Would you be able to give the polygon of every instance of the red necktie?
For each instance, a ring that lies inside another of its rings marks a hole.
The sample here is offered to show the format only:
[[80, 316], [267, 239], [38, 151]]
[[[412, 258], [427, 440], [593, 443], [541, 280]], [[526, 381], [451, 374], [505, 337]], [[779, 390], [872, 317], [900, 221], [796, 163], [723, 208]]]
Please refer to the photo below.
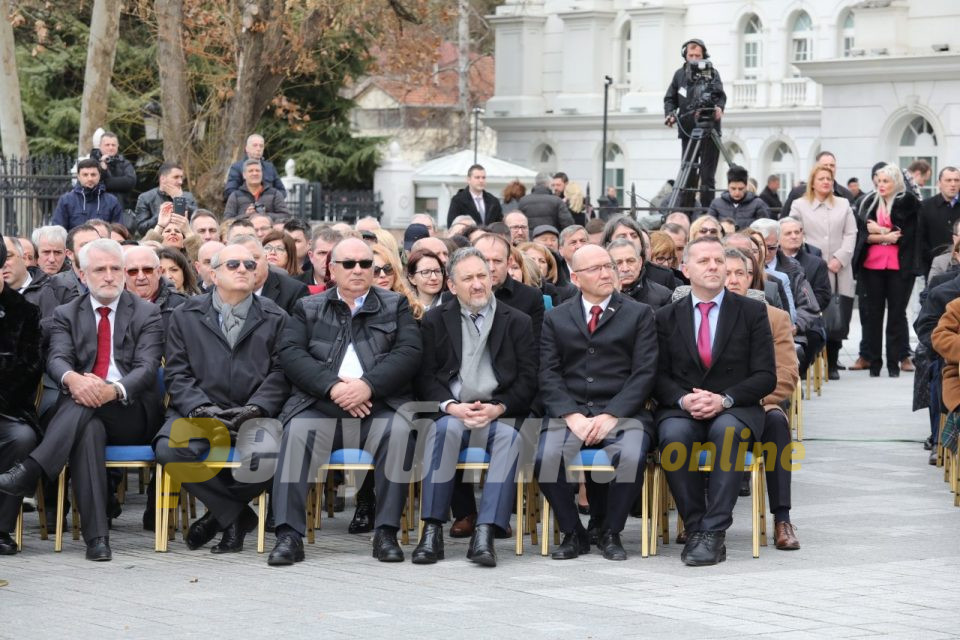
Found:
[[590, 309], [591, 316], [589, 320], [587, 325], [588, 329], [591, 334], [596, 330], [598, 322], [603, 310], [600, 306], [595, 305]]
[[716, 304], [712, 302], [701, 302], [696, 305], [701, 315], [701, 321], [698, 332], [697, 341], [697, 346], [700, 357], [705, 369], [709, 369], [711, 365], [712, 359], [710, 333], [710, 327], [708, 315], [711, 310]]
[[105, 380], [107, 376], [110, 362], [112, 333], [109, 318], [110, 308], [105, 306], [100, 306], [97, 310], [101, 317], [98, 324], [97, 337], [97, 356], [93, 369], [93, 373], [97, 376]]

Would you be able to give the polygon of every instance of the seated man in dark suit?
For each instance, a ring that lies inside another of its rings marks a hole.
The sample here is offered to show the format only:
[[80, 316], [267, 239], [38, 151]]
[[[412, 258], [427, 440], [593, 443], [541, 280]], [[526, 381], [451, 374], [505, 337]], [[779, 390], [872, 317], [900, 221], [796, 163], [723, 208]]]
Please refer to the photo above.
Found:
[[603, 515], [598, 545], [607, 560], [625, 560], [627, 556], [619, 537], [630, 511], [641, 491], [643, 467], [653, 439], [653, 417], [644, 406], [653, 391], [658, 351], [653, 310], [615, 290], [616, 270], [607, 251], [593, 244], [578, 249], [571, 259], [571, 277], [582, 293], [546, 314], [541, 343], [540, 387], [548, 419], [542, 431], [537, 453], [536, 472], [540, 488], [551, 504], [564, 537], [552, 558], [569, 559], [590, 551], [589, 536], [580, 521], [570, 482], [566, 478], [565, 465], [582, 448], [603, 448], [617, 471], [605, 492], [597, 491], [590, 508]]
[[337, 286], [317, 295], [299, 300], [281, 336], [280, 363], [293, 386], [293, 394], [284, 406], [279, 418], [285, 429], [273, 490], [277, 543], [268, 559], [269, 565], [287, 565], [304, 560], [302, 539], [307, 527], [305, 516], [308, 483], [316, 481], [318, 465], [325, 464], [332, 450], [343, 448], [363, 448], [374, 457], [375, 470], [376, 512], [373, 556], [382, 562], [401, 562], [404, 555], [396, 540], [409, 479], [408, 463], [413, 451], [410, 424], [399, 408], [412, 398], [411, 384], [420, 366], [422, 351], [421, 334], [404, 295], [373, 287], [373, 252], [362, 240], [347, 237], [332, 249], [330, 269]]
[[424, 349], [423, 363], [416, 382], [419, 400], [438, 403], [443, 416], [431, 427], [424, 452], [425, 474], [422, 492], [423, 536], [412, 557], [415, 564], [431, 564], [444, 557], [442, 525], [447, 519], [453, 492], [455, 469], [460, 451], [469, 446], [487, 449], [490, 455], [490, 463], [468, 555], [473, 562], [486, 566], [495, 566], [494, 527], [506, 530], [514, 504], [515, 479], [520, 447], [518, 430], [535, 396], [538, 361], [529, 347], [534, 338], [529, 316], [497, 301], [492, 294], [489, 268], [482, 254], [475, 247], [457, 250], [450, 260], [448, 285], [457, 297], [427, 313], [422, 322]]
[[[689, 536], [681, 557], [690, 566], [712, 565], [725, 560], [725, 530], [730, 526], [743, 470], [735, 464], [739, 445], [762, 436], [765, 415], [760, 401], [776, 388], [774, 344], [764, 304], [724, 290], [726, 271], [724, 248], [716, 238], [703, 237], [685, 246], [683, 270], [691, 283], [691, 294], [657, 311], [660, 359], [656, 387], [659, 444], [667, 479]], [[705, 499], [703, 474], [698, 471], [699, 451], [713, 451], [709, 501]]]
[[[7, 469], [24, 459], [36, 445], [38, 439], [37, 418], [33, 402], [42, 370], [41, 340], [38, 309], [14, 289], [7, 285], [0, 278], [0, 468]], [[14, 530], [22, 500], [20, 496], [0, 494], [0, 556], [17, 554], [17, 545], [11, 534]], [[6, 261], [7, 248], [0, 236], [0, 265]]]
[[231, 239], [228, 245], [242, 245], [250, 252], [257, 263], [257, 268], [255, 275], [254, 290], [256, 294], [269, 298], [288, 313], [292, 314], [294, 306], [297, 300], [310, 294], [306, 284], [293, 278], [280, 270], [271, 268], [266, 260], [266, 255], [261, 243], [255, 236], [245, 235], [240, 235]]
[[69, 462], [89, 560], [111, 560], [106, 516], [107, 476], [104, 457], [106, 445], [142, 445], [151, 442], [161, 418], [161, 401], [157, 383], [157, 372], [162, 354], [163, 334], [159, 307], [124, 290], [123, 253], [119, 244], [109, 239], [100, 239], [86, 245], [79, 253], [81, 275], [90, 292], [55, 310], [51, 323], [47, 373], [63, 390], [41, 444], [25, 460], [0, 476], [0, 491], [21, 496], [33, 491], [42, 472], [49, 480], [57, 477], [64, 465]]
[[212, 257], [211, 266], [215, 287], [211, 292], [191, 298], [172, 314], [166, 346], [165, 380], [170, 399], [166, 422], [154, 440], [158, 463], [163, 464], [176, 481], [186, 481], [185, 488], [207, 506], [209, 512], [191, 525], [185, 542], [190, 549], [200, 548], [223, 530], [221, 541], [210, 550], [214, 553], [241, 552], [244, 538], [258, 520], [247, 503], [269, 486], [270, 480], [244, 482], [241, 474], [227, 468], [201, 482], [189, 482], [188, 466], [174, 464], [202, 459], [208, 453], [217, 434], [202, 423], [185, 422], [182, 418], [210, 418], [220, 421], [235, 442], [244, 469], [257, 468], [256, 455], [249, 450], [255, 440], [259, 451], [279, 449], [279, 434], [259, 426], [247, 432], [241, 428], [247, 420], [276, 416], [289, 394], [289, 386], [280, 367], [277, 346], [288, 315], [269, 299], [253, 295], [255, 260], [245, 247], [232, 245]]

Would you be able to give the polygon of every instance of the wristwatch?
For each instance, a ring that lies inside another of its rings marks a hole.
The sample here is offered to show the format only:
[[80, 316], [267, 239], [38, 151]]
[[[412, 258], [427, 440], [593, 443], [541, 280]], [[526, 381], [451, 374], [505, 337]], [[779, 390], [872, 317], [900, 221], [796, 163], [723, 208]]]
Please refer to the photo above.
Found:
[[725, 409], [729, 409], [733, 407], [734, 403], [733, 398], [729, 395], [724, 394], [722, 398], [722, 407]]

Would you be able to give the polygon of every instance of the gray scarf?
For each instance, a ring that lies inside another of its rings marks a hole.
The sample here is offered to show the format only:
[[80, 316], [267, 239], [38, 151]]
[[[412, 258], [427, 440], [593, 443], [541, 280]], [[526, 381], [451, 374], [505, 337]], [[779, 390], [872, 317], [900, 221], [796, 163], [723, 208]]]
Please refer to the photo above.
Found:
[[234, 305], [227, 304], [222, 301], [216, 288], [212, 294], [212, 303], [214, 308], [220, 316], [220, 327], [230, 347], [233, 348], [238, 338], [252, 304], [253, 296], [252, 294], [248, 296], [238, 304]]

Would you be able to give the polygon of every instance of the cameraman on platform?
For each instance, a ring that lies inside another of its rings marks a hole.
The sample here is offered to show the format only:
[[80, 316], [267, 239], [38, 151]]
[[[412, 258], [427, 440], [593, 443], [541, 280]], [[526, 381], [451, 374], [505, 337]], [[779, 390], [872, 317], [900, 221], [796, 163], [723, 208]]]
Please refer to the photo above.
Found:
[[118, 135], [108, 131], [101, 135], [98, 147], [91, 150], [89, 157], [99, 162], [101, 171], [101, 178], [107, 193], [113, 194], [119, 201], [122, 209], [130, 209], [133, 191], [136, 187], [137, 178], [133, 164], [119, 153], [119, 146]]
[[[699, 62], [709, 58], [705, 44], [700, 39], [690, 39], [683, 44], [681, 53], [686, 63], [676, 71], [664, 98], [665, 124], [672, 127], [679, 120], [678, 135], [682, 143], [683, 157], [686, 157], [687, 146], [690, 142], [690, 136], [696, 125], [696, 109], [690, 104], [695, 83], [694, 72]], [[719, 152], [708, 131], [705, 131], [697, 157], [690, 159], [695, 163], [700, 162], [700, 206], [705, 208], [709, 206], [714, 197], [715, 176]], [[715, 130], [720, 133], [720, 123], [725, 105], [726, 98], [719, 75], [716, 70], [712, 70], [713, 76], [711, 83], [711, 101], [715, 112], [713, 117]], [[683, 191], [677, 204], [681, 207], [694, 207], [693, 191]], [[687, 184], [678, 186], [685, 189], [692, 188], [696, 183], [697, 171], [691, 171]]]

